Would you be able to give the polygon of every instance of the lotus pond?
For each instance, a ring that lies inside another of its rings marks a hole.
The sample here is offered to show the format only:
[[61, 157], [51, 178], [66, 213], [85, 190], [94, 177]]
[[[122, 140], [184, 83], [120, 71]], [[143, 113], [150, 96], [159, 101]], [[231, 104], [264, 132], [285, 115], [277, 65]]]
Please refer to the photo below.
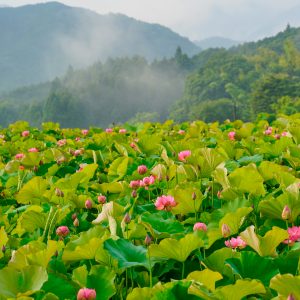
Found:
[[56, 123], [44, 123], [41, 129], [30, 127], [28, 123], [20, 121], [0, 130], [0, 299], [42, 299], [46, 300], [65, 299], [117, 299], [138, 300], [157, 299], [300, 299], [300, 195], [300, 120], [299, 115], [277, 117], [270, 125], [265, 119], [254, 123], [244, 123], [240, 121], [208, 124], [198, 121], [192, 123], [174, 124], [170, 121], [163, 124], [153, 123], [112, 128], [62, 129]]

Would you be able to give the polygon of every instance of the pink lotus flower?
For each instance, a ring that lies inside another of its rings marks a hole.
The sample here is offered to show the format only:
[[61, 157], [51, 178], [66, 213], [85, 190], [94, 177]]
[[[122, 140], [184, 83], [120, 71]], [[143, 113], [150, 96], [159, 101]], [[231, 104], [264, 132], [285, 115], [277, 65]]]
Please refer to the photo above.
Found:
[[119, 130], [119, 133], [122, 134], [126, 134], [127, 130], [123, 128]]
[[236, 237], [238, 238], [232, 238], [229, 240], [225, 241], [225, 245], [230, 248], [235, 249], [237, 248], [242, 249], [246, 247], [247, 246], [246, 242], [242, 240], [240, 236]]
[[24, 158], [25, 156], [25, 154], [21, 153], [19, 153], [15, 155], [15, 159], [20, 160]]
[[87, 209], [91, 209], [93, 204], [92, 205], [92, 201], [89, 199], [88, 198], [85, 202], [85, 206]]
[[222, 191], [220, 189], [217, 193], [218, 200], [219, 199], [222, 197]]
[[21, 135], [23, 136], [21, 137], [25, 137], [29, 136], [30, 132], [28, 130], [24, 130], [26, 131], [23, 131]]
[[140, 181], [140, 186], [147, 186], [151, 185], [155, 183], [155, 177], [152, 175], [148, 177], [144, 177], [143, 180]]
[[185, 161], [187, 160], [185, 159], [191, 155], [191, 151], [189, 150], [183, 150], [185, 151], [180, 151], [182, 152], [178, 153], [178, 158], [179, 160], [184, 162]]
[[271, 135], [273, 130], [273, 128], [272, 127], [268, 127], [264, 132], [265, 135]]
[[281, 135], [279, 134], [275, 134], [274, 137], [276, 139], [280, 139]]
[[27, 152], [33, 152], [31, 153], [35, 152], [39, 152], [40, 151], [36, 148], [31, 148], [27, 150], [29, 151]]
[[146, 166], [145, 165], [141, 165], [139, 166], [138, 167], [138, 173], [141, 175], [145, 174], [147, 171], [148, 170]]
[[78, 142], [82, 139], [80, 137], [76, 137], [75, 140], [77, 142]]
[[78, 156], [82, 154], [83, 150], [79, 149], [78, 149], [74, 151], [74, 156]]
[[96, 298], [96, 291], [93, 289], [85, 288], [83, 288], [79, 290], [77, 296], [77, 300], [92, 300]]
[[178, 134], [183, 135], [185, 134], [185, 130], [182, 130], [182, 129], [178, 131]]
[[98, 203], [103, 204], [106, 202], [106, 196], [102, 195], [100, 195], [96, 198], [98, 198]]
[[82, 129], [84, 130], [81, 130], [81, 132], [83, 135], [87, 135], [89, 132], [90, 131], [86, 129]]
[[129, 185], [131, 187], [129, 188], [136, 189], [140, 187], [140, 181], [138, 180], [135, 180], [131, 181]]
[[285, 131], [281, 133], [281, 137], [282, 136], [284, 137], [288, 135], [288, 132]]
[[112, 133], [113, 131], [113, 129], [111, 128], [106, 128], [105, 132], [108, 133]]
[[57, 145], [60, 147], [64, 146], [67, 142], [67, 140], [66, 139], [62, 139], [57, 141]]
[[25, 170], [25, 167], [21, 165], [19, 167], [20, 172], [21, 171]]
[[193, 229], [194, 231], [199, 230], [197, 231], [202, 231], [206, 232], [207, 231], [207, 227], [205, 223], [197, 222], [196, 224], [195, 222]]
[[236, 132], [232, 131], [231, 130], [228, 134], [228, 138], [233, 141], [235, 140], [235, 138]]
[[66, 237], [69, 233], [70, 232], [68, 227], [66, 226], [61, 226], [56, 229], [56, 234], [61, 237]]
[[163, 196], [157, 198], [155, 205], [157, 210], [164, 210], [169, 211], [173, 208], [171, 207], [175, 207], [177, 204], [172, 196], [168, 195], [167, 196], [163, 195]]
[[299, 227], [295, 226], [288, 228], [287, 231], [289, 235], [289, 239], [285, 240], [284, 243], [287, 244], [292, 244], [297, 241], [300, 241], [300, 225]]

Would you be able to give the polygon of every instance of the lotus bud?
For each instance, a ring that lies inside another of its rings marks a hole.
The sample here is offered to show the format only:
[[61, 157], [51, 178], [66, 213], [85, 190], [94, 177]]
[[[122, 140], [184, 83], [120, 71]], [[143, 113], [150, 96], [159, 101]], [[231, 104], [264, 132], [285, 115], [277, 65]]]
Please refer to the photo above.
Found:
[[23, 136], [21, 137], [25, 137], [29, 136], [30, 132], [28, 130], [24, 130], [26, 131], [23, 131], [21, 135]]
[[138, 191], [134, 190], [131, 192], [131, 196], [134, 198], [138, 197], [137, 196], [137, 192]]
[[59, 197], [64, 197], [64, 194], [62, 190], [58, 188], [55, 188], [55, 195]]
[[66, 237], [69, 233], [70, 232], [68, 227], [66, 226], [61, 226], [56, 229], [56, 234], [61, 237]]
[[222, 229], [221, 227], [222, 235], [225, 239], [226, 238], [229, 236], [230, 236], [230, 231], [231, 233], [229, 226], [226, 224], [222, 224]]
[[202, 231], [206, 232], [207, 231], [207, 227], [205, 223], [202, 223], [198, 222], [194, 224], [193, 230], [196, 231]]
[[96, 299], [96, 291], [93, 289], [85, 288], [83, 288], [79, 290], [77, 296], [77, 300], [91, 300]]
[[99, 195], [98, 198], [98, 203], [103, 204], [106, 202], [106, 196], [102, 195]]
[[141, 175], [145, 174], [147, 171], [148, 170], [146, 166], [145, 165], [141, 165], [139, 166], [138, 167], [138, 173]]
[[73, 220], [73, 224], [76, 228], [77, 227], [79, 226], [79, 222], [78, 218], [75, 218], [74, 222]]
[[195, 201], [197, 197], [196, 193], [194, 191], [192, 194], [192, 199]]
[[3, 254], [6, 250], [6, 248], [3, 244], [2, 249]]
[[290, 293], [287, 298], [287, 300], [296, 300], [296, 299], [292, 293]]
[[152, 240], [151, 241], [151, 237], [147, 234], [144, 241], [145, 245], [148, 246], [150, 245]]
[[131, 220], [131, 218], [129, 214], [127, 212], [124, 217], [124, 222], [127, 224], [129, 224]]
[[71, 219], [72, 217], [73, 222], [77, 217], [77, 214], [75, 213], [73, 213]]
[[283, 220], [287, 220], [291, 218], [291, 210], [288, 205], [285, 205], [282, 212], [282, 216], [281, 214]]
[[92, 201], [89, 199], [88, 198], [85, 202], [85, 206], [87, 209], [91, 209], [92, 207]]

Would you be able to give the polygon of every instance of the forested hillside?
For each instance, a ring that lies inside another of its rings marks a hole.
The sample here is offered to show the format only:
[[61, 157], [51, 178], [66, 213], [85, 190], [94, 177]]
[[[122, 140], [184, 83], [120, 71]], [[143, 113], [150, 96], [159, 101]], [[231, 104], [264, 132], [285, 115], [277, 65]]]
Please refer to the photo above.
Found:
[[99, 60], [103, 61], [110, 57], [121, 57], [139, 55], [149, 60], [160, 59], [173, 56], [178, 45], [189, 55], [195, 54], [200, 50], [195, 44], [164, 26], [144, 22], [119, 14], [100, 15], [87, 9], [70, 7], [57, 2], [49, 2], [43, 4], [22, 6], [17, 8], [5, 7], [0, 8], [0, 92], [21, 86], [51, 80], [56, 76], [62, 76], [70, 64], [75, 68], [87, 67]]
[[151, 121], [162, 121], [170, 117], [178, 121], [201, 119], [208, 122], [218, 120], [233, 119], [252, 120], [260, 113], [294, 113], [300, 110], [300, 60], [299, 43], [300, 29], [288, 27], [284, 31], [273, 37], [254, 43], [249, 43], [229, 49], [209, 49], [189, 58], [179, 47], [173, 58], [157, 60], [151, 63], [139, 56], [109, 59], [105, 62], [98, 62], [85, 69], [77, 70], [70, 67], [64, 76], [49, 82], [16, 90], [3, 96], [0, 102], [0, 119], [3, 126], [19, 119], [27, 120], [36, 125], [49, 120], [60, 122], [63, 127], [107, 126], [112, 123], [134, 122], [146, 120]]

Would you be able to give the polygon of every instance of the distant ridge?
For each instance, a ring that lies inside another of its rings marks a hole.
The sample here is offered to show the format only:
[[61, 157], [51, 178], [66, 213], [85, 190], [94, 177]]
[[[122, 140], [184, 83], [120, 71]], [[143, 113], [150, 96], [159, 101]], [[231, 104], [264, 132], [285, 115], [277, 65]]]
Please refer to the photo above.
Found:
[[0, 44], [6, 47], [0, 47], [0, 91], [12, 89], [23, 85], [32, 84], [51, 79], [64, 73], [70, 65], [74, 67], [85, 67], [100, 60], [104, 60], [110, 57], [119, 57], [139, 55], [145, 57], [150, 60], [173, 56], [178, 46], [186, 53], [190, 55], [198, 53], [200, 49], [187, 38], [183, 37], [166, 27], [156, 24], [150, 24], [119, 14], [100, 15], [87, 9], [70, 7], [58, 2], [47, 2], [47, 3], [17, 7], [0, 7]]

